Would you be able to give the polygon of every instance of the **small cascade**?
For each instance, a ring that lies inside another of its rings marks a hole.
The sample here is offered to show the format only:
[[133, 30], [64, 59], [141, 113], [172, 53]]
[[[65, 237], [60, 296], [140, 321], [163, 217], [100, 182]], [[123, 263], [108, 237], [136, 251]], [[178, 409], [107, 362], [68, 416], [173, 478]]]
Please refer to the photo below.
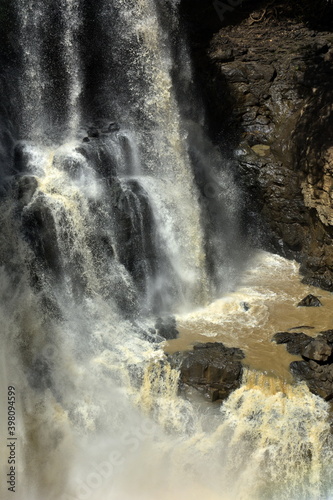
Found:
[[332, 459], [332, 439], [330, 425], [328, 421], [328, 405], [318, 397], [312, 395], [305, 385], [291, 386], [278, 379], [273, 378], [254, 372], [250, 372], [246, 375], [244, 385], [232, 395], [221, 409], [224, 423], [217, 431], [226, 442], [228, 462], [224, 472], [225, 485], [230, 484], [235, 498], [246, 498], [250, 491], [249, 498], [272, 499], [304, 499], [327, 498], [330, 483], [332, 479], [329, 464]]

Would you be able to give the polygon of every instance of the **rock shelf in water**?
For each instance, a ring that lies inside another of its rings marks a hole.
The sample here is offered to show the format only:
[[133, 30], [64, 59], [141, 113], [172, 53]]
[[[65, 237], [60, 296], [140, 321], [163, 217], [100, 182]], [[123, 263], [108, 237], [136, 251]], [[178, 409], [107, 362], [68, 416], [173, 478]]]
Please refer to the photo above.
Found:
[[319, 333], [317, 337], [313, 338], [303, 333], [280, 332], [275, 334], [272, 340], [279, 344], [286, 344], [287, 351], [292, 354], [301, 355], [303, 359], [300, 361], [293, 361], [290, 365], [291, 372], [296, 379], [305, 381], [309, 388], [313, 393], [322, 397], [327, 401], [333, 399], [333, 330], [328, 330]]
[[180, 379], [181, 383], [195, 388], [201, 392], [212, 401], [220, 399], [224, 399], [229, 396], [231, 392], [240, 387], [242, 379], [243, 369], [241, 361], [245, 356], [242, 350], [237, 348], [228, 348], [222, 343], [214, 343], [208, 342], [194, 345], [193, 351], [179, 352], [169, 356], [169, 360], [171, 365], [179, 369], [181, 374]]

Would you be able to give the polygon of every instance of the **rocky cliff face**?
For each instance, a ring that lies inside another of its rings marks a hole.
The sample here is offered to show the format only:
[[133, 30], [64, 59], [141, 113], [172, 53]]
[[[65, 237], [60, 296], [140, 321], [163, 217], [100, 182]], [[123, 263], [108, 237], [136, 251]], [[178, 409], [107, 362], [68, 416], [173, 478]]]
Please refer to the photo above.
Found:
[[333, 178], [333, 33], [329, 31], [317, 31], [309, 28], [302, 22], [291, 17], [280, 18], [273, 2], [260, 9], [251, 11], [240, 21], [220, 29], [206, 45], [202, 38], [193, 48], [197, 68], [202, 70], [199, 79], [209, 109], [210, 126], [217, 142], [229, 150], [235, 161], [235, 172], [247, 198], [248, 215], [260, 213], [260, 225], [265, 236], [260, 242], [267, 248], [300, 261], [305, 281], [333, 291]]

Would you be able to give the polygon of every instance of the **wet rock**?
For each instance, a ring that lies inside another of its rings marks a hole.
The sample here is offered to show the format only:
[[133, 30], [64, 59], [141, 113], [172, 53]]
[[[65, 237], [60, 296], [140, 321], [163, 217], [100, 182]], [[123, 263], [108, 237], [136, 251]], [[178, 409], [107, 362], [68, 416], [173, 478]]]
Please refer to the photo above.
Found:
[[180, 371], [180, 379], [182, 383], [193, 387], [202, 392], [213, 401], [226, 398], [234, 390], [240, 387], [243, 370], [240, 360], [244, 358], [244, 354], [239, 348], [229, 348], [220, 343], [206, 343], [195, 345], [193, 351], [185, 352], [181, 352], [168, 356], [172, 366], [177, 367]]
[[245, 14], [243, 20], [227, 25], [215, 33], [207, 49], [195, 49], [198, 78], [208, 97], [207, 102], [216, 133], [223, 137], [222, 148], [230, 146], [230, 155], [237, 152], [234, 156], [240, 184], [246, 198], [246, 221], [249, 212], [261, 214], [261, 239], [266, 249], [301, 262], [300, 270], [305, 283], [333, 291], [333, 222], [332, 192], [333, 188], [333, 140], [332, 135], [333, 115], [330, 108], [333, 96], [332, 86], [328, 84], [333, 79], [333, 34], [329, 31], [314, 32], [296, 19], [289, 18], [287, 23], [273, 14], [262, 22], [255, 22]]
[[158, 271], [158, 267], [157, 263], [158, 257], [157, 249], [153, 240], [152, 235], [154, 231], [154, 221], [153, 214], [148, 195], [137, 180], [132, 179], [120, 181], [114, 178], [110, 184], [109, 196], [113, 209], [113, 214], [117, 230], [117, 237], [115, 243], [115, 250], [119, 260], [125, 267], [133, 278], [139, 291], [145, 295], [146, 293], [148, 284]]
[[273, 340], [279, 343], [285, 343], [287, 348], [288, 352], [302, 356], [303, 360], [299, 361], [295, 361], [290, 364], [290, 371], [297, 380], [305, 381], [311, 391], [327, 400], [333, 399], [333, 330], [328, 330], [320, 333], [314, 339], [302, 333], [280, 332], [274, 335]]
[[301, 355], [303, 349], [314, 339], [307, 335], [302, 332], [278, 332], [273, 336], [272, 340], [278, 344], [286, 344], [287, 351], [291, 354], [297, 355]]
[[93, 127], [89, 129], [88, 130], [87, 132], [88, 138], [98, 138], [100, 134], [99, 133], [98, 129], [94, 127]]
[[300, 307], [318, 307], [322, 306], [322, 304], [319, 299], [315, 296], [311, 294], [309, 294], [299, 302], [297, 306]]
[[47, 198], [40, 192], [35, 198], [31, 204], [23, 211], [21, 219], [23, 237], [28, 243], [32, 249], [37, 260], [43, 267], [45, 266], [54, 272], [54, 275], [59, 275], [61, 267], [60, 251], [58, 247], [57, 234], [55, 223], [52, 212], [47, 202]]
[[333, 347], [333, 330], [329, 329], [331, 330], [322, 331], [317, 337], [317, 339], [324, 339], [330, 346], [332, 345]]
[[83, 142], [80, 146], [76, 148], [76, 152], [82, 155], [93, 168], [97, 174], [106, 179], [109, 179], [117, 176], [117, 165], [116, 152], [113, 152], [108, 149], [99, 141], [92, 141], [88, 142]]
[[305, 381], [311, 391], [315, 394], [322, 397], [327, 401], [333, 399], [333, 365], [331, 364], [322, 366], [314, 361], [307, 362], [304, 360], [302, 361], [295, 361], [290, 364], [290, 369], [295, 378], [299, 380]]
[[176, 327], [176, 321], [174, 317], [172, 316], [167, 316], [169, 317], [161, 318], [162, 317], [157, 318], [155, 325], [155, 327], [159, 336], [163, 337], [164, 339], [169, 340], [176, 339], [179, 335], [179, 333]]
[[156, 344], [156, 348], [159, 348], [158, 344], [159, 344], [165, 341], [165, 339], [159, 335], [158, 335], [156, 330], [154, 328], [150, 328], [144, 329], [138, 325], [134, 320], [132, 323], [133, 325], [139, 333], [140, 337], [149, 342], [153, 344]]
[[37, 190], [38, 184], [36, 177], [32, 176], [23, 176], [18, 178], [17, 185], [17, 198], [20, 203], [21, 207], [28, 205], [31, 201], [33, 196]]
[[17, 171], [22, 172], [26, 170], [27, 169], [27, 165], [31, 156], [27, 150], [26, 145], [24, 142], [17, 142], [14, 148], [14, 166]]
[[250, 305], [246, 302], [241, 302], [240, 304], [244, 311], [248, 311], [250, 309]]
[[83, 138], [82, 141], [86, 143], [89, 142], [90, 142], [89, 136], [88, 138], [87, 136]]
[[111, 122], [108, 127], [108, 132], [115, 132], [120, 130], [120, 126], [115, 122]]
[[321, 361], [326, 362], [332, 354], [332, 347], [323, 339], [316, 339], [307, 344], [302, 350], [301, 353], [303, 357], [316, 361]]
[[228, 356], [232, 356], [236, 359], [242, 359], [246, 358], [244, 353], [241, 349], [237, 348], [232, 348], [226, 347], [223, 343], [213, 342], [208, 342], [206, 343], [198, 343], [193, 346], [194, 351], [198, 350], [209, 349], [216, 349]]
[[234, 60], [234, 54], [233, 49], [229, 48], [218, 48], [218, 50], [216, 51], [211, 55], [212, 59], [216, 60], [220, 62], [230, 62]]
[[155, 330], [153, 332], [151, 328], [150, 331], [148, 331], [143, 334], [143, 338], [148, 341], [154, 344], [159, 344], [165, 341], [165, 340], [163, 337], [159, 336]]

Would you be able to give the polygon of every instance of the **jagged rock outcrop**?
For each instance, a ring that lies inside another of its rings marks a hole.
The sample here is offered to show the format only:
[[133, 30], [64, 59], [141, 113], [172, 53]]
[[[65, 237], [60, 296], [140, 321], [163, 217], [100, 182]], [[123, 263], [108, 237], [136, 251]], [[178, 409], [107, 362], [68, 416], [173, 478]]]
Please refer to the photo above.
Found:
[[194, 345], [193, 351], [179, 352], [169, 356], [169, 360], [172, 365], [180, 370], [180, 379], [181, 383], [196, 388], [212, 401], [219, 399], [224, 399], [234, 390], [240, 387], [242, 378], [243, 368], [240, 360], [245, 357], [244, 353], [238, 348], [228, 348], [222, 343], [204, 343]]
[[[265, 248], [299, 260], [305, 282], [333, 291], [333, 216], [332, 201], [333, 183], [332, 179], [333, 165], [333, 35], [332, 31], [319, 31], [321, 25], [329, 29], [328, 17], [332, 11], [332, 3], [326, 2], [314, 9], [307, 3], [301, 6], [295, 2], [245, 2], [241, 9], [234, 7], [224, 17], [221, 29], [208, 41], [207, 28], [191, 36], [197, 74], [208, 110], [210, 129], [223, 150], [235, 158], [235, 175], [242, 186], [247, 200], [246, 223], [259, 221], [261, 241]], [[311, 29], [303, 21], [311, 21]], [[212, 30], [216, 29], [215, 24], [211, 22]]]
[[312, 337], [307, 335], [302, 332], [297, 332], [293, 333], [289, 332], [279, 332], [274, 335], [272, 340], [279, 344], [286, 344], [286, 347], [289, 353], [296, 355], [301, 355], [302, 350], [312, 341]]
[[318, 297], [315, 296], [311, 294], [309, 294], [301, 300], [298, 304], [298, 307], [318, 307], [322, 306], [322, 304]]
[[280, 332], [274, 335], [272, 340], [279, 344], [286, 344], [287, 351], [292, 354], [301, 355], [303, 359], [300, 361], [293, 361], [290, 365], [290, 370], [296, 379], [305, 381], [311, 391], [327, 400], [333, 399], [333, 330], [328, 330], [320, 333], [317, 337], [313, 338], [303, 333]]
[[271, 233], [266, 244], [286, 256], [297, 258], [301, 263], [306, 282], [315, 284], [327, 289], [333, 289], [333, 249], [332, 244], [333, 214], [331, 205], [333, 142], [332, 86], [333, 76], [333, 33], [317, 33], [295, 22], [268, 24], [252, 23], [248, 20], [239, 26], [226, 28], [218, 33], [213, 39], [210, 50], [210, 56], [216, 75], [216, 81], [227, 86], [232, 102], [232, 110], [229, 126], [238, 136], [236, 151], [240, 181], [249, 194], [249, 202], [260, 212], [262, 220]]

